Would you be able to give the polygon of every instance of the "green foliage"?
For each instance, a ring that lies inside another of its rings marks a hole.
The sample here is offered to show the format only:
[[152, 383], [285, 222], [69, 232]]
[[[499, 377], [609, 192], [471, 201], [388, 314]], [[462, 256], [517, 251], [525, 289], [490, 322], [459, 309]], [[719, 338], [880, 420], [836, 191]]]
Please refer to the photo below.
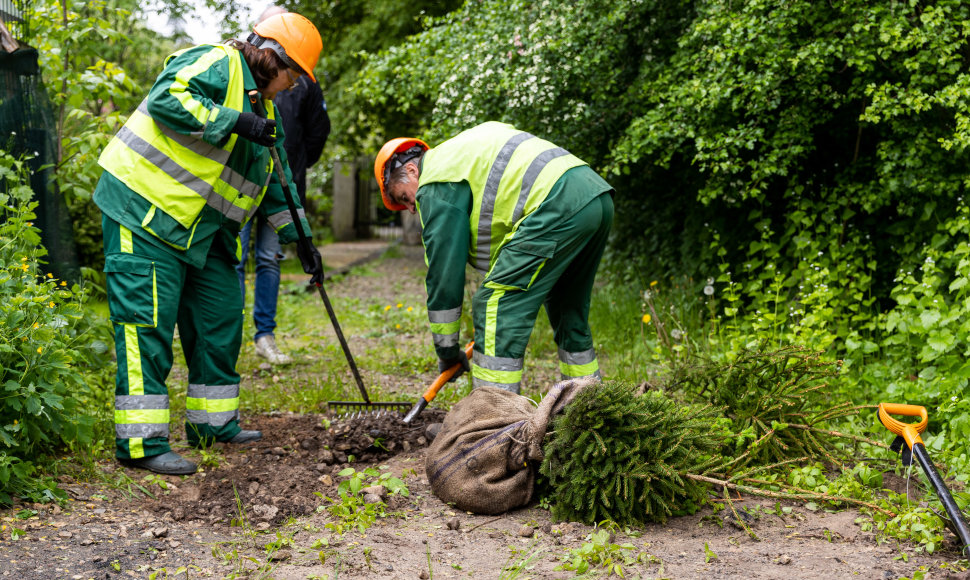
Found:
[[104, 376], [96, 372], [88, 376], [82, 373], [83, 368], [101, 369], [108, 364], [108, 338], [104, 329], [82, 310], [86, 295], [82, 288], [40, 273], [39, 266], [46, 251], [40, 244], [39, 233], [33, 225], [35, 202], [30, 201], [34, 193], [27, 186], [26, 164], [0, 151], [0, 314], [0, 419], [0, 503], [9, 502], [11, 493], [20, 493], [34, 486], [32, 461], [68, 443], [87, 445], [93, 443], [95, 417], [85, 414], [86, 404], [103, 404], [102, 385], [96, 382]]
[[570, 549], [564, 557], [563, 563], [555, 569], [572, 571], [580, 575], [592, 572], [605, 572], [607, 576], [625, 577], [624, 569], [641, 562], [660, 562], [657, 557], [641, 552], [637, 552], [635, 546], [630, 543], [617, 544], [612, 542], [611, 534], [608, 530], [600, 529], [589, 535], [586, 542], [578, 548]]
[[668, 516], [694, 512], [706, 499], [707, 486], [685, 476], [704, 472], [724, 461], [713, 454], [722, 444], [725, 436], [717, 426], [715, 408], [683, 405], [659, 393], [649, 392], [639, 395], [634, 386], [617, 383], [591, 385], [582, 390], [561, 416], [555, 419], [552, 438], [544, 447], [545, 457], [539, 470], [551, 490], [544, 495], [552, 500], [552, 514], [556, 519], [591, 523], [607, 519], [622, 525], [665, 520]]
[[338, 484], [338, 499], [326, 497], [318, 492], [314, 493], [332, 504], [325, 509], [334, 517], [334, 521], [327, 523], [325, 527], [340, 535], [349, 529], [356, 528], [360, 534], [364, 534], [367, 529], [374, 524], [377, 518], [387, 516], [384, 502], [366, 503], [360, 492], [367, 486], [382, 485], [390, 495], [409, 496], [409, 491], [406, 485], [401, 479], [394, 476], [383, 467], [380, 470], [376, 468], [367, 468], [361, 471], [348, 467], [339, 472], [338, 476], [346, 478]]
[[726, 449], [724, 454], [744, 458], [738, 465], [753, 464], [763, 465], [800, 457], [831, 456], [832, 443], [827, 435], [810, 429], [819, 422], [853, 412], [849, 404], [833, 405], [829, 385], [821, 381], [837, 375], [837, 366], [820, 360], [820, 355], [792, 345], [772, 351], [743, 349], [730, 364], [707, 361], [699, 367], [688, 369], [677, 383], [688, 395], [688, 400], [702, 400], [724, 409], [725, 415], [730, 418], [732, 431], [736, 433], [733, 448]]

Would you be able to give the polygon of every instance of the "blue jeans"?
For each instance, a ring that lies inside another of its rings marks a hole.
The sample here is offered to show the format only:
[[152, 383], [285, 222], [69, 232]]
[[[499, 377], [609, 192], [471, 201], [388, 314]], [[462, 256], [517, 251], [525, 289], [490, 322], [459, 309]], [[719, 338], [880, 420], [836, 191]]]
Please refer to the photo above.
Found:
[[244, 304], [245, 302], [245, 266], [248, 254], [253, 222], [257, 222], [255, 246], [255, 273], [253, 319], [255, 328], [255, 339], [272, 334], [276, 326], [276, 315], [280, 281], [280, 268], [279, 261], [283, 258], [278, 236], [272, 227], [264, 218], [255, 217], [242, 228], [240, 235], [242, 250], [240, 264], [236, 267]]

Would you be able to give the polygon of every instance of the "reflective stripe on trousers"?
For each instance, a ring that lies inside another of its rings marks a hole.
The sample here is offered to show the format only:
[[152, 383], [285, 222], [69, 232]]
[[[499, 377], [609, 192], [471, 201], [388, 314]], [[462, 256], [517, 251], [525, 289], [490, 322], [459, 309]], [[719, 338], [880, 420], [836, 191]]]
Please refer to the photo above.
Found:
[[190, 423], [215, 427], [220, 427], [239, 417], [239, 384], [217, 385], [189, 384], [186, 402], [186, 420]]

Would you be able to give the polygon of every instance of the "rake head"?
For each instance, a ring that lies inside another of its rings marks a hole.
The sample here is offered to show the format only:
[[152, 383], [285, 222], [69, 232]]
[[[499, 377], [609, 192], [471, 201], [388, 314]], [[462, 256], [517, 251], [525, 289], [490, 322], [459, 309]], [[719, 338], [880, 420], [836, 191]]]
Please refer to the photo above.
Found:
[[396, 414], [402, 414], [410, 410], [412, 404], [405, 402], [376, 402], [354, 401], [327, 401], [327, 410], [329, 414], [339, 416], [343, 418], [353, 419], [367, 415], [379, 415], [377, 416]]

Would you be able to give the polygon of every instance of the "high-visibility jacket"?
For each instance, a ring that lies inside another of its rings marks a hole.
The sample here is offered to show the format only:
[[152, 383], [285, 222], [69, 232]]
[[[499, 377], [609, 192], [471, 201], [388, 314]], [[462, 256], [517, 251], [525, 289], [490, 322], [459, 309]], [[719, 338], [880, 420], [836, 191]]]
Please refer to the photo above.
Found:
[[[186, 255], [190, 263], [204, 257], [217, 231], [227, 228], [234, 237], [239, 227], [259, 211], [264, 213], [286, 244], [297, 237], [280, 183], [276, 177], [268, 150], [232, 133], [240, 112], [253, 112], [246, 93], [255, 88], [255, 81], [239, 51], [226, 45], [201, 45], [171, 54], [151, 91], [100, 155], [99, 163], [111, 178], [101, 179], [94, 200], [105, 213], [138, 234], [146, 234], [170, 249]], [[276, 116], [271, 100], [263, 102], [269, 118]], [[276, 145], [282, 160], [286, 160], [281, 138]], [[293, 185], [290, 193], [300, 206]], [[282, 127], [277, 124], [277, 132], [282, 137]]]
[[[459, 324], [463, 299], [465, 261], [487, 276], [500, 250], [508, 244], [527, 245], [533, 242], [517, 236], [519, 224], [537, 211], [547, 215], [551, 223], [569, 218], [602, 193], [613, 188], [592, 171], [583, 172], [583, 179], [590, 179], [588, 187], [570, 188], [555, 187], [568, 170], [589, 165], [564, 149], [505, 123], [486, 122], [461, 133], [426, 152], [422, 160], [416, 203], [424, 229], [423, 240], [429, 269], [426, 281], [429, 319], [437, 353], [442, 359], [457, 356]], [[540, 240], [535, 251], [551, 251], [555, 248], [543, 248]]]

